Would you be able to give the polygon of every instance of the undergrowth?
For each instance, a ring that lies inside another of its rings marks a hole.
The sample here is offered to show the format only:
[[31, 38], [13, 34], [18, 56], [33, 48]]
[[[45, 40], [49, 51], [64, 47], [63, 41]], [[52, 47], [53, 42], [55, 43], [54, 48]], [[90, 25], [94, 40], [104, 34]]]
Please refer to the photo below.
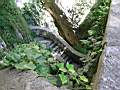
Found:
[[[91, 14], [90, 20], [95, 22], [89, 24], [93, 25], [88, 29], [89, 36], [87, 39], [83, 40], [81, 40], [83, 47], [87, 50], [81, 50], [79, 51], [83, 51], [83, 53], [87, 53], [85, 58], [82, 58], [84, 59], [80, 61], [84, 62], [84, 64], [82, 68], [79, 68], [76, 70], [74, 65], [69, 63], [64, 64], [63, 62], [60, 62], [60, 60], [55, 60], [51, 54], [51, 50], [42, 45], [37, 43], [23, 44], [17, 45], [17, 44], [22, 42], [18, 40], [17, 39], [15, 33], [16, 33], [16, 29], [22, 26], [18, 23], [15, 22], [20, 22], [21, 20], [15, 21], [21, 16], [15, 9], [14, 13], [11, 13], [11, 8], [10, 8], [6, 6], [1, 6], [0, 9], [1, 9], [0, 16], [0, 35], [6, 43], [7, 45], [11, 47], [11, 45], [15, 44], [16, 45], [14, 49], [10, 50], [12, 51], [1, 53], [6, 50], [2, 50], [1, 48], [0, 53], [2, 61], [0, 61], [0, 67], [2, 68], [7, 67], [11, 67], [20, 70], [32, 70], [38, 73], [40, 77], [44, 77], [48, 79], [51, 83], [59, 87], [65, 85], [66, 87], [73, 88], [79, 88], [78, 90], [81, 88], [84, 90], [91, 89], [90, 85], [92, 80], [91, 80], [94, 73], [96, 72], [98, 60], [100, 56], [103, 49], [102, 42], [105, 30], [105, 29], [107, 18], [110, 2], [110, 0], [102, 0], [99, 7], [93, 10]], [[25, 29], [26, 31], [26, 27], [21, 29], [24, 30], [20, 32], [22, 32], [24, 37], [26, 37], [25, 41], [29, 40], [29, 35], [27, 38], [26, 35], [24, 32]], [[23, 16], [27, 19], [30, 19], [29, 14], [28, 16]], [[78, 51], [81, 47], [77, 46]], [[27, 14], [25, 11], [23, 15], [25, 15]], [[33, 17], [34, 21], [35, 20], [38, 19]], [[40, 23], [37, 20], [36, 24]], [[18, 27], [14, 27], [14, 25], [15, 23], [15, 26], [19, 26]], [[30, 12], [29, 9], [27, 12], [31, 13]], [[30, 6], [30, 7], [34, 7], [35, 8], [34, 6]], [[3, 36], [8, 35], [5, 37]], [[8, 10], [8, 14], [7, 12]]]
[[82, 40], [79, 41], [81, 42], [84, 49], [81, 50], [81, 46], [80, 48], [79, 45], [76, 45], [75, 48], [79, 51], [81, 51], [86, 54], [86, 57], [82, 60], [84, 63], [84, 67], [81, 68], [83, 69], [79, 71], [84, 73], [84, 75], [88, 75], [87, 76], [92, 83], [92, 78], [95, 73], [96, 73], [97, 67], [99, 60], [99, 58], [101, 54], [104, 47], [105, 42], [103, 42], [103, 37], [104, 39], [105, 32], [109, 11], [111, 0], [101, 0], [97, 3], [96, 7], [92, 8], [88, 16], [85, 20], [86, 20], [85, 22], [81, 24], [81, 27], [83, 27], [83, 29], [87, 29], [88, 31], [89, 36], [86, 38]]
[[87, 89], [88, 89], [92, 88], [90, 87], [88, 79], [83, 75], [78, 73], [75, 69], [74, 65], [70, 64], [69, 63], [65, 64], [62, 62], [58, 62], [61, 60], [55, 60], [51, 54], [51, 50], [46, 48], [46, 47], [40, 44], [35, 43], [31, 43], [29, 44], [24, 44], [18, 45], [12, 50], [10, 52], [6, 52], [6, 54], [3, 58], [0, 64], [1, 68], [9, 67], [24, 71], [25, 70], [32, 70], [36, 72], [40, 77], [44, 77], [48, 79], [48, 81], [52, 83], [52, 84], [57, 86], [60, 87], [64, 85], [67, 87], [71, 88], [76, 87]]
[[32, 37], [31, 39], [30, 33], [31, 34], [27, 26], [28, 26], [26, 22], [22, 16], [20, 11], [17, 7], [15, 3], [15, 0], [3, 0], [3, 1], [0, 5], [0, 36], [7, 46], [7, 48], [11, 48], [20, 43], [23, 43], [31, 41]]

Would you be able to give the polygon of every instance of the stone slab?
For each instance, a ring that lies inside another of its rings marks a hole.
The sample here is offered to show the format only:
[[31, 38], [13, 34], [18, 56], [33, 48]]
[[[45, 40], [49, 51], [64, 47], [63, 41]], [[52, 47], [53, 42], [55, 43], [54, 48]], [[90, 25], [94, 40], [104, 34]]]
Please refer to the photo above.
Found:
[[14, 69], [10, 70], [12, 69], [4, 69], [0, 71], [0, 90], [67, 90], [69, 89], [59, 88], [58, 88], [49, 83], [47, 80], [41, 77], [37, 77], [39, 76], [35, 73], [31, 71], [27, 71], [21, 72]]

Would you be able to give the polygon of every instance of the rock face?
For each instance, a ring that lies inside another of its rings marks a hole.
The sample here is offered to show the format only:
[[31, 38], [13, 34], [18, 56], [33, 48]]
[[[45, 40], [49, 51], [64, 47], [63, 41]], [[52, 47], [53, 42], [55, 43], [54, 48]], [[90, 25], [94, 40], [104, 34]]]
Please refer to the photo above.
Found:
[[109, 16], [108, 22], [106, 30], [106, 34], [105, 38], [106, 38], [105, 42], [107, 42], [107, 45], [106, 45], [102, 56], [101, 57], [99, 64], [97, 73], [95, 78], [94, 87], [93, 85], [93, 90], [120, 90], [120, 75], [119, 77], [120, 73], [120, 0], [112, 0], [111, 7], [110, 11]]
[[39, 76], [31, 71], [27, 71], [23, 72], [17, 71], [13, 69], [12, 70], [8, 69], [3, 69], [5, 70], [1, 70], [0, 73], [0, 90], [66, 90], [68, 89], [61, 88], [61, 89], [56, 87], [52, 85], [46, 80], [41, 77], [37, 77]]

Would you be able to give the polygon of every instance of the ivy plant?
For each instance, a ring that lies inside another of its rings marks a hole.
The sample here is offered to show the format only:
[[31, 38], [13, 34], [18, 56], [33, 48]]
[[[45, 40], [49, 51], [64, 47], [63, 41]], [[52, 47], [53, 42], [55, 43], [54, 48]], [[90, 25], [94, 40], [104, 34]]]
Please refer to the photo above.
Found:
[[[57, 86], [60, 86], [65, 85], [74, 87], [74, 85], [81, 86], [84, 88], [86, 88], [86, 85], [89, 86], [88, 82], [89, 82], [87, 78], [83, 75], [78, 74], [73, 64], [69, 64], [69, 63], [64, 64], [63, 62], [59, 62], [59, 60], [56, 60], [52, 57], [51, 52], [51, 51], [42, 45], [37, 43], [31, 43], [27, 44], [24, 44], [18, 45], [13, 49], [9, 52], [6, 53], [5, 57], [3, 57], [2, 64], [2, 68], [3, 66], [7, 67], [11, 67], [14, 68], [18, 70], [32, 70], [38, 73], [38, 75], [46, 78], [52, 83]], [[73, 84], [71, 85], [70, 86], [70, 81]]]
[[35, 70], [38, 66], [37, 64], [41, 65], [50, 57], [52, 57], [50, 51], [46, 49], [41, 45], [40, 44], [38, 45], [34, 43], [29, 43], [31, 44], [26, 44], [18, 45], [12, 50], [6, 54], [6, 55], [3, 59], [3, 64], [6, 66], [11, 66], [17, 69], [22, 70], [27, 70], [25, 69], [30, 70]]
[[[64, 85], [66, 85], [74, 87], [76, 84], [76, 88], [77, 86], [80, 87], [85, 88], [89, 86], [90, 89], [89, 81], [86, 76], [82, 75], [84, 74], [81, 75], [77, 73], [77, 69], [76, 71], [75, 68], [73, 64], [68, 63], [64, 64], [64, 63], [57, 62], [56, 64], [52, 64], [52, 67], [55, 68], [56, 67], [57, 68], [57, 72], [56, 75], [58, 75], [58, 80], [57, 78], [58, 82], [61, 82], [58, 84], [61, 84], [61, 86]], [[72, 84], [73, 85], [70, 84], [71, 82]]]

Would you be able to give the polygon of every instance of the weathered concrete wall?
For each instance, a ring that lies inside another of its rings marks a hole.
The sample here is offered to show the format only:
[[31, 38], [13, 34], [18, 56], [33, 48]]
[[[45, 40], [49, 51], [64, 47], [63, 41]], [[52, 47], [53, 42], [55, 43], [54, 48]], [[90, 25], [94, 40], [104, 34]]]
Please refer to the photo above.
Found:
[[120, 0], [112, 0], [111, 7], [109, 15], [107, 27], [106, 29], [105, 42], [107, 42], [107, 44], [104, 49], [103, 54], [100, 59], [97, 73], [96, 74], [94, 83], [93, 90], [120, 90]]

